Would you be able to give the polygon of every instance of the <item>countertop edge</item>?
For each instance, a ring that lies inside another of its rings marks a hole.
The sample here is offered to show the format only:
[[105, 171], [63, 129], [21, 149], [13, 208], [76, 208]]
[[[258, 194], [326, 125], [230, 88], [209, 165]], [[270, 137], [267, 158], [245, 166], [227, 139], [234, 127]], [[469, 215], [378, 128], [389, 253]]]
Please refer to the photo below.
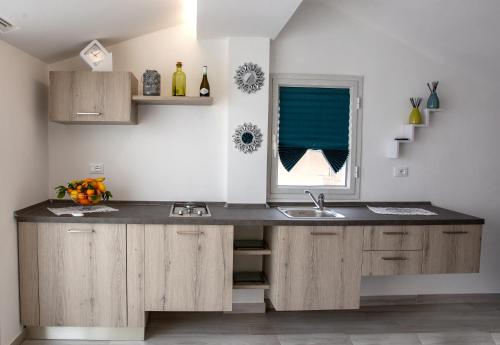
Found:
[[[83, 217], [74, 217], [66, 215], [60, 216], [43, 214], [39, 215], [33, 214], [38, 209], [45, 209], [50, 206], [73, 205], [67, 201], [51, 200], [46, 200], [13, 212], [17, 222], [65, 223], [122, 224], [174, 224], [197, 225], [225, 225], [248, 226], [350, 226], [387, 225], [442, 225], [465, 224], [486, 224], [484, 219], [434, 206], [429, 202], [361, 202], [357, 203], [351, 202], [347, 204], [341, 203], [330, 203], [339, 207], [364, 207], [368, 204], [395, 206], [397, 205], [406, 206], [412, 205], [431, 206], [436, 209], [440, 209], [448, 213], [447, 217], [436, 219], [432, 216], [418, 219], [412, 218], [403, 218], [404, 216], [395, 216], [391, 220], [389, 215], [379, 219], [356, 218], [346, 219], [308, 220], [300, 220], [287, 218], [277, 219], [268, 219], [275, 217], [265, 213], [261, 220], [255, 213], [247, 219], [240, 217], [231, 218], [231, 215], [225, 215], [220, 217], [192, 218], [179, 219], [166, 216], [149, 216], [133, 215], [129, 217], [125, 214], [118, 217], [111, 213], [104, 215], [94, 216], [90, 213]], [[111, 206], [116, 205], [139, 206], [167, 206], [173, 203], [169, 201], [158, 202], [136, 201], [114, 201], [107, 203]], [[223, 207], [228, 212], [247, 210], [251, 212], [259, 212], [255, 207], [225, 208], [225, 203], [217, 202], [207, 202], [208, 206]], [[262, 208], [268, 212], [270, 208]], [[379, 215], [372, 215], [376, 218]]]

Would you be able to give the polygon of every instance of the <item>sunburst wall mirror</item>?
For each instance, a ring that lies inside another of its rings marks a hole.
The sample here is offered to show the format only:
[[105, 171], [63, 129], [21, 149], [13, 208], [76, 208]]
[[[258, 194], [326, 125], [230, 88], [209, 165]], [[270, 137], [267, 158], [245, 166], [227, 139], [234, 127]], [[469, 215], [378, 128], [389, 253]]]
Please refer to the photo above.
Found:
[[244, 123], [243, 125], [239, 125], [235, 130], [233, 136], [233, 140], [236, 149], [246, 154], [251, 153], [258, 150], [261, 145], [262, 141], [262, 135], [261, 131], [257, 126], [250, 123]]
[[256, 64], [248, 62], [237, 68], [234, 78], [235, 83], [238, 89], [245, 93], [251, 94], [256, 92], [261, 89], [264, 84], [265, 79], [264, 74], [261, 68]]

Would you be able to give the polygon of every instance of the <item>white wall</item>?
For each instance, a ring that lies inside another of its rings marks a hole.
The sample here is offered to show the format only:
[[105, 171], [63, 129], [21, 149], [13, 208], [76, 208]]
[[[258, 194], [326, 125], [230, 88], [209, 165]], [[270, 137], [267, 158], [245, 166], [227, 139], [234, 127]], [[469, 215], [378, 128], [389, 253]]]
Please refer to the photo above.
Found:
[[0, 40], [0, 119], [2, 123], [0, 127], [0, 156], [1, 160], [0, 179], [2, 183], [2, 195], [0, 203], [0, 270], [1, 274], [0, 285], [0, 344], [10, 344], [20, 333], [19, 313], [17, 255], [17, 232], [13, 212], [17, 209], [45, 200], [47, 196], [48, 168], [47, 139], [47, 66], [43, 63], [7, 44]]
[[[500, 87], [500, 82], [482, 78], [474, 73], [474, 63], [464, 69], [458, 69], [431, 58], [402, 41], [386, 34], [367, 24], [320, 2], [311, 1], [304, 3], [271, 46], [271, 72], [287, 73], [347, 74], [364, 76], [364, 112], [361, 175], [361, 199], [366, 200], [429, 200], [438, 205], [485, 218], [481, 274], [475, 275], [420, 276], [363, 279], [363, 295], [432, 293], [500, 292], [500, 255], [498, 249], [500, 245], [500, 162], [497, 158], [499, 142], [497, 132], [500, 127], [500, 100], [497, 94]], [[391, 160], [384, 157], [385, 141], [396, 133], [400, 125], [406, 121], [410, 109], [408, 99], [412, 96], [427, 96], [426, 81], [440, 80], [439, 92], [444, 112], [433, 115], [430, 128], [419, 128], [414, 143], [403, 145], [401, 159]], [[409, 178], [392, 178], [392, 169], [396, 166], [409, 166]]]
[[[208, 65], [208, 76], [214, 101], [213, 106], [139, 106], [139, 124], [135, 126], [98, 126], [76, 125], [72, 126], [50, 123], [49, 128], [49, 196], [54, 197], [54, 187], [72, 179], [87, 176], [89, 163], [96, 162], [104, 163], [104, 170], [111, 190], [117, 200], [197, 200], [226, 201], [227, 149], [227, 40], [211, 40], [197, 41], [188, 27], [183, 25], [146, 35], [108, 47], [113, 52], [114, 70], [132, 71], [139, 80], [146, 69], [156, 69], [161, 73], [162, 95], [171, 94], [171, 76], [175, 69], [175, 61], [183, 61], [183, 69], [187, 75], [187, 95], [198, 95], [202, 75], [201, 66]], [[86, 65], [77, 57], [48, 66], [52, 70], [77, 70], [86, 69]]]
[[[229, 53], [228, 74], [231, 76], [228, 81], [229, 85], [228, 104], [228, 127], [227, 140], [229, 147], [228, 152], [227, 203], [264, 204], [266, 201], [268, 122], [269, 82], [269, 65], [270, 41], [266, 38], [229, 38]], [[235, 70], [245, 62], [251, 62], [260, 66], [266, 77], [265, 85], [258, 92], [250, 94], [244, 93], [236, 88], [232, 76]], [[232, 140], [232, 135], [237, 126], [249, 121], [260, 128], [263, 136], [263, 143], [258, 151], [251, 153], [245, 154], [235, 149]]]

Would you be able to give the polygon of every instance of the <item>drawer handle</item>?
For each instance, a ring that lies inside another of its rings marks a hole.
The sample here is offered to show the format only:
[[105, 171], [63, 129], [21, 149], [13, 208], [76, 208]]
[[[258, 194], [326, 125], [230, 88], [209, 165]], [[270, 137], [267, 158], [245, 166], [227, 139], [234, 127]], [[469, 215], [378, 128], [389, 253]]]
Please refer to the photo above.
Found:
[[100, 112], [77, 112], [76, 115], [79, 116], [102, 116], [102, 113]]
[[409, 233], [404, 231], [400, 231], [398, 232], [383, 232], [384, 235], [406, 235]]
[[444, 234], [466, 234], [469, 232], [467, 231], [443, 231]]
[[198, 236], [200, 235], [204, 235], [204, 232], [202, 231], [177, 231], [177, 234], [180, 235], [194, 235]]
[[95, 233], [95, 230], [93, 229], [68, 229], [67, 232], [70, 233]]
[[337, 233], [333, 232], [311, 232], [310, 234], [314, 236], [322, 236], [337, 235]]
[[382, 260], [391, 261], [405, 261], [409, 259], [405, 257], [404, 257], [382, 257]]

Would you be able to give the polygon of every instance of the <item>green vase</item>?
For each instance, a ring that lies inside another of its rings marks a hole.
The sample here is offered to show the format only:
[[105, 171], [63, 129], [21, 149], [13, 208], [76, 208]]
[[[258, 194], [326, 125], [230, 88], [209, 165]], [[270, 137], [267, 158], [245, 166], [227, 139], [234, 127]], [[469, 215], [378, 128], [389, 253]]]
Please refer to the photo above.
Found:
[[420, 112], [419, 108], [413, 108], [409, 116], [409, 124], [416, 124], [414, 125], [422, 124], [422, 116]]

